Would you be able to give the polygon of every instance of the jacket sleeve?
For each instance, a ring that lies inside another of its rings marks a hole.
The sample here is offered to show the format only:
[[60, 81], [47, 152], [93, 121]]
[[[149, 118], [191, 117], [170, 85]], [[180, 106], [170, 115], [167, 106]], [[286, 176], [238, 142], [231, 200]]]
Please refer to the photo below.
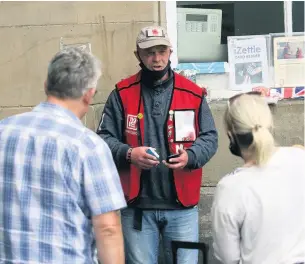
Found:
[[111, 151], [116, 165], [118, 169], [123, 169], [129, 165], [126, 159], [126, 155], [128, 150], [130, 146], [124, 143], [124, 112], [121, 100], [117, 90], [115, 88], [109, 96], [104, 108], [97, 132], [97, 133], [108, 145]]
[[214, 120], [212, 114], [204, 96], [203, 96], [199, 112], [199, 134], [197, 138], [191, 147], [187, 149], [188, 157], [188, 163], [186, 168], [191, 169], [197, 169], [202, 167], [213, 157], [217, 150], [218, 146], [218, 135], [215, 126]]

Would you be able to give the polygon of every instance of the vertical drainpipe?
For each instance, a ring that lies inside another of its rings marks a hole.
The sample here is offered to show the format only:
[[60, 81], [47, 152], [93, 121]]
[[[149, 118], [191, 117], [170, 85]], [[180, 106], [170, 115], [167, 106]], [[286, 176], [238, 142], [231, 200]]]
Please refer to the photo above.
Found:
[[159, 1], [157, 2], [158, 8], [158, 25], [161, 26], [161, 1]]
[[291, 0], [287, 0], [283, 2], [284, 4], [284, 24], [285, 32], [286, 36], [291, 36], [293, 32], [293, 28], [292, 13], [292, 2]]
[[167, 29], [168, 34], [172, 44], [173, 52], [171, 56], [171, 66], [172, 68], [176, 68], [178, 63], [178, 57], [177, 50], [178, 46], [177, 27], [177, 5], [176, 1], [166, 1], [165, 4], [166, 23]]

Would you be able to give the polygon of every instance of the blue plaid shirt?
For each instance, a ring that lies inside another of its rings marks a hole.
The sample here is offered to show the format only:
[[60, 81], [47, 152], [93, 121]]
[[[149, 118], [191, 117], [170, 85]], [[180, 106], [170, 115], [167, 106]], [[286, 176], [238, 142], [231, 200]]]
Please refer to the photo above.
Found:
[[113, 161], [111, 152], [105, 142], [91, 130], [87, 129], [73, 113], [57, 105], [49, 103], [41, 103], [30, 112], [7, 118], [0, 122], [0, 263], [36, 264], [40, 263], [57, 264], [67, 263], [72, 264], [87, 264], [96, 263], [96, 251], [91, 219], [92, 216], [123, 208], [126, 204], [117, 171]]

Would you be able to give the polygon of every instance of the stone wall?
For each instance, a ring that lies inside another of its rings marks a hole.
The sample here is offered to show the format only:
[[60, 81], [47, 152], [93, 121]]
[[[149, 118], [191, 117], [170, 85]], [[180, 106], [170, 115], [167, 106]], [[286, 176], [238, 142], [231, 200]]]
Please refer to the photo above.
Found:
[[34, 106], [45, 99], [44, 90], [44, 83], [46, 76], [48, 63], [55, 53], [59, 51], [61, 37], [64, 44], [91, 42], [92, 52], [103, 62], [103, 75], [98, 86], [98, 93], [92, 106], [83, 121], [89, 128], [94, 129], [101, 113], [101, 109], [114, 85], [119, 80], [134, 73], [137, 69], [137, 61], [133, 54], [137, 34], [142, 27], [154, 24], [164, 24], [165, 18], [165, 3], [156, 1], [141, 2], [102, 2], [0, 2], [0, 38], [1, 42], [0, 57], [0, 89], [1, 93], [0, 102], [0, 119], [21, 112], [28, 111]]

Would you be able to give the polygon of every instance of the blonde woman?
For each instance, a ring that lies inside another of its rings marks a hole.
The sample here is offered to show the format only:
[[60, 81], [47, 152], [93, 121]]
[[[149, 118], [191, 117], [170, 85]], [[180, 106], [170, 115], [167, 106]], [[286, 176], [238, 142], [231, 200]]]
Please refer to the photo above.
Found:
[[214, 255], [223, 263], [228, 264], [234, 263], [251, 264], [293, 264], [305, 262], [305, 150], [298, 147], [276, 147], [271, 132], [273, 124], [272, 115], [264, 99], [257, 93], [252, 93], [238, 95], [230, 98], [224, 119], [226, 128], [230, 141], [230, 151], [244, 160], [244, 165], [222, 178], [217, 187], [212, 210], [213, 238]]

